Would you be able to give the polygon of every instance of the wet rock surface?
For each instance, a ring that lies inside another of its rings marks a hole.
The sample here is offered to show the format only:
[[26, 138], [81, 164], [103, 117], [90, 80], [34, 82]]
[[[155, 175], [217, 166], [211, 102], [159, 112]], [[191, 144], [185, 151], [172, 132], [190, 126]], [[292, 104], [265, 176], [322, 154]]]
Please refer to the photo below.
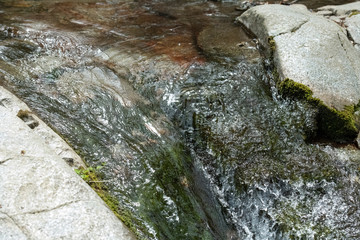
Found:
[[[104, 183], [119, 203], [119, 214], [127, 225], [142, 239], [225, 239], [229, 240], [298, 239], [359, 239], [360, 233], [357, 223], [360, 219], [359, 202], [359, 150], [350, 145], [314, 144], [304, 140], [306, 133], [316, 130], [316, 109], [305, 102], [286, 99], [279, 95], [269, 71], [263, 61], [252, 61], [252, 55], [231, 55], [234, 44], [244, 45], [253, 38], [240, 31], [232, 34], [225, 30], [235, 29], [234, 18], [240, 13], [234, 9], [238, 4], [207, 1], [74, 1], [53, 1], [5, 1], [0, 34], [5, 58], [0, 60], [0, 79], [4, 85], [19, 95], [35, 111], [70, 142], [75, 149], [80, 150], [93, 168], [99, 167]], [[74, 224], [73, 217], [61, 217], [69, 206], [79, 206], [76, 202], [55, 209], [53, 213], [45, 212], [37, 213], [40, 219], [59, 215], [66, 225]], [[18, 232], [12, 221], [2, 216], [6, 225]], [[20, 115], [25, 122], [34, 127], [31, 117]], [[48, 221], [43, 229], [58, 225], [57, 221]], [[29, 229], [37, 228], [42, 224], [36, 220]], [[84, 205], [79, 212], [89, 212]], [[41, 230], [37, 236], [45, 236]], [[34, 215], [25, 215], [30, 220]], [[225, 33], [231, 39], [224, 39]]]
[[230, 26], [226, 27], [222, 26], [221, 27], [215, 26], [209, 26], [200, 32], [197, 39], [197, 43], [204, 53], [211, 56], [219, 56], [240, 57], [255, 61], [260, 59], [260, 55], [256, 43], [253, 39], [249, 39], [241, 30], [238, 26]]
[[[107, 207], [91, 188], [73, 171], [72, 167], [85, 166], [77, 154], [57, 135], [30, 111], [27, 106], [4, 88], [0, 86], [0, 114], [1, 118], [0, 127], [0, 229], [0, 239], [4, 240], [13, 239], [95, 239], [134, 239], [132, 235]], [[71, 163], [71, 168], [67, 163]]]
[[358, 61], [360, 54], [354, 47], [347, 36], [346, 30], [334, 22], [323, 17], [314, 15], [303, 6], [299, 5], [288, 6], [274, 5], [263, 6], [255, 7], [246, 12], [237, 19], [255, 33], [260, 39], [264, 46], [268, 46], [267, 41], [270, 36], [274, 37], [275, 44], [274, 55], [274, 61], [277, 69], [280, 75], [281, 79], [289, 78], [307, 86], [313, 91], [314, 96], [323, 101], [326, 105], [342, 111], [346, 105], [357, 104], [360, 98], [360, 65]]

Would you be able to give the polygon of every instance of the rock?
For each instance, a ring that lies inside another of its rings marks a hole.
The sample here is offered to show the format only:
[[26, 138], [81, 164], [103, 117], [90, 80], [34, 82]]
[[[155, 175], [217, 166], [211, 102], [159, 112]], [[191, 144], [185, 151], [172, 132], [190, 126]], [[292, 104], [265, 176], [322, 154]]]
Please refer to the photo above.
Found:
[[333, 12], [328, 10], [323, 10], [325, 11], [319, 11], [315, 13], [318, 15], [325, 16], [329, 16], [333, 15]]
[[359, 14], [346, 18], [345, 23], [346, 28], [347, 26], [347, 30], [352, 39], [356, 44], [360, 44], [360, 14]]
[[286, 6], [278, 5], [265, 5], [252, 8], [236, 19], [243, 24], [254, 33], [265, 47], [269, 47], [268, 42], [269, 36], [273, 37], [274, 50], [273, 55], [274, 63], [281, 80], [288, 78], [293, 80], [310, 88], [313, 93], [313, 97], [320, 99], [329, 109], [336, 109], [332, 112], [343, 111], [348, 105], [356, 105], [360, 99], [360, 53], [355, 48], [348, 38], [346, 30], [336, 23], [324, 17], [312, 13], [307, 10], [305, 6], [299, 5]]
[[5, 89], [1, 87], [0, 90], [0, 106], [5, 107], [9, 113], [10, 113], [24, 121], [29, 128], [33, 129], [33, 133], [39, 136], [44, 139], [45, 143], [58, 155], [65, 160], [70, 158], [73, 159], [72, 164], [72, 168], [85, 167], [84, 163], [74, 150], [58, 135], [49, 127], [34, 114], [31, 111], [28, 106]]
[[360, 55], [354, 48], [346, 35], [346, 31], [337, 24], [329, 20], [311, 13], [304, 8], [294, 8], [293, 6], [271, 5], [265, 5], [252, 8], [239, 17], [238, 20], [251, 30], [259, 37], [262, 44], [266, 46], [268, 37], [273, 35], [276, 46], [274, 56], [274, 60], [278, 71], [282, 79], [289, 78], [310, 87], [316, 97], [323, 101], [327, 105], [335, 108], [342, 111], [346, 105], [357, 104], [360, 98], [360, 65], [358, 62]]
[[345, 20], [346, 16], [342, 16], [330, 15], [331, 16], [326, 16], [327, 18], [333, 21], [341, 26], [343, 26], [344, 18]]
[[[71, 147], [65, 148], [59, 137], [31, 112], [27, 106], [4, 88], [0, 87], [0, 216], [0, 240], [21, 239], [135, 239], [132, 234], [112, 212], [101, 199], [67, 164], [64, 160], [63, 153], [58, 151], [58, 147], [66, 151]], [[73, 159], [80, 158], [76, 155], [66, 154]], [[58, 141], [55, 146], [48, 141]], [[33, 129], [29, 124], [37, 123]]]
[[240, 2], [238, 6], [237, 5], [236, 10], [240, 11], [244, 11], [254, 6], [255, 5], [251, 2], [247, 1], [243, 1], [241, 2]]
[[319, 8], [317, 9], [320, 11], [331, 11], [333, 14], [338, 16], [343, 15], [348, 15], [352, 13], [354, 11], [360, 11], [360, 2], [353, 2], [355, 3], [351, 3], [342, 5], [330, 5]]
[[354, 41], [355, 49], [359, 50], [360, 46], [360, 2], [355, 2], [353, 3], [335, 6], [329, 5], [331, 6], [325, 6], [318, 9], [316, 9], [320, 12], [328, 11], [332, 12], [332, 16], [328, 17], [337, 23], [342, 26], [345, 27], [350, 37], [350, 39]]
[[15, 223], [11, 218], [4, 214], [0, 213], [0, 239], [3, 240], [26, 240], [28, 239], [24, 233], [21, 230]]
[[305, 6], [293, 5], [289, 6], [277, 5], [264, 5], [260, 6], [257, 6], [247, 11], [236, 19], [243, 24], [255, 34], [259, 38], [261, 45], [267, 46], [268, 36], [275, 36], [294, 31], [297, 28], [308, 21], [310, 17], [310, 14], [307, 10]]
[[211, 26], [207, 27], [201, 31], [197, 39], [197, 44], [207, 55], [228, 56], [244, 56], [248, 59], [259, 59], [260, 55], [257, 49], [256, 43], [251, 39], [246, 36], [237, 26], [231, 25], [224, 27]]
[[17, 223], [28, 231], [33, 233], [33, 239], [70, 239], [74, 240], [83, 239], [101, 239], [105, 240], [110, 239], [135, 239], [120, 223], [119, 221], [105, 205], [99, 205], [97, 201], [82, 201], [80, 202], [75, 202], [64, 205], [50, 211], [44, 211], [36, 213], [29, 213], [15, 216], [14, 219]]

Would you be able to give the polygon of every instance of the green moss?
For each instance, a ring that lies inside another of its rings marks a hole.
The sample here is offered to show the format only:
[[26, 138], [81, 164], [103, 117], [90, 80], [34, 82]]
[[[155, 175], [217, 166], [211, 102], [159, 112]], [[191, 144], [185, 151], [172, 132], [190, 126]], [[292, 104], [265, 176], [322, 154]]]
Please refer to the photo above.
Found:
[[[326, 105], [319, 99], [313, 96], [313, 93], [309, 87], [303, 84], [299, 83], [287, 78], [285, 80], [281, 81], [280, 77], [273, 63], [273, 67], [273, 77], [281, 95], [289, 98], [306, 101], [319, 110], [317, 120], [318, 129], [317, 136], [340, 142], [349, 142], [354, 140], [358, 133], [358, 128], [357, 128], [354, 114], [356, 106], [347, 106], [341, 111], [337, 110]], [[273, 57], [276, 49], [276, 45], [273, 35], [268, 38], [268, 44], [270, 51], [270, 60], [273, 62]], [[308, 134], [307, 139], [312, 138], [312, 134]], [[350, 16], [357, 14], [354, 11]]]
[[268, 39], [268, 44], [271, 51], [274, 52], [276, 49], [276, 43], [273, 36], [269, 36]]
[[[137, 237], [137, 239], [141, 239], [139, 230], [139, 226], [143, 226], [141, 222], [136, 220], [136, 219], [130, 211], [121, 208], [118, 200], [113, 196], [109, 192], [107, 188], [104, 184], [104, 180], [103, 182], [98, 171], [103, 167], [101, 166], [94, 167], [96, 168], [90, 167], [86, 168], [80, 167], [79, 169], [75, 169], [75, 171], [101, 198], [105, 202], [109, 208], [132, 232], [134, 232]], [[145, 225], [141, 230], [145, 230], [146, 229]]]
[[279, 86], [281, 94], [282, 94], [288, 97], [299, 99], [305, 99], [307, 100], [312, 97], [313, 93], [310, 88], [302, 84], [295, 82], [294, 81], [287, 78], [284, 81], [280, 82]]
[[355, 124], [354, 115], [354, 106], [347, 106], [343, 111], [339, 111], [335, 109], [330, 108], [323, 104], [321, 104], [319, 108], [318, 121], [318, 128], [319, 134], [334, 140], [342, 142], [343, 141], [353, 141], [357, 136], [358, 130]]
[[[144, 218], [149, 222], [154, 223], [153, 227], [158, 234], [157, 237], [160, 239], [180, 239], [185, 237], [187, 239], [213, 239], [206, 224], [206, 218], [201, 209], [192, 192], [193, 184], [194, 180], [188, 169], [191, 169], [192, 161], [190, 154], [182, 143], [175, 143], [165, 147], [159, 147], [154, 151], [148, 153], [147, 158], [152, 159], [150, 163], [154, 173], [153, 184], [141, 190], [141, 197], [139, 200], [141, 207], [140, 212], [144, 214]], [[173, 208], [169, 203], [167, 199], [171, 199], [174, 203]], [[178, 220], [174, 220], [170, 216], [178, 216]]]
[[349, 16], [349, 17], [353, 17], [352, 16], [360, 14], [360, 12], [355, 10], [351, 12]]
[[278, 223], [278, 227], [281, 232], [286, 234], [289, 239], [299, 240], [302, 239], [309, 239], [306, 233], [299, 235], [299, 232], [306, 230], [309, 234], [311, 232], [315, 240], [316, 239], [333, 239], [337, 238], [341, 239], [345, 239], [342, 233], [335, 229], [329, 227], [322, 221], [317, 221], [317, 222], [310, 218], [307, 217], [312, 210], [315, 203], [313, 199], [296, 204], [288, 202], [283, 202], [279, 203], [279, 212], [275, 218]]
[[273, 36], [269, 36], [268, 39], [268, 43], [269, 49], [270, 59], [273, 60], [273, 58], [276, 48], [276, 43]]
[[354, 140], [356, 138], [358, 131], [357, 127], [356, 127], [354, 118], [355, 106], [347, 106], [341, 111], [335, 109], [327, 106], [323, 103], [320, 99], [313, 97], [313, 93], [310, 88], [303, 84], [299, 83], [287, 78], [278, 84], [279, 91], [283, 96], [294, 99], [302, 100], [306, 101], [315, 107], [319, 109], [317, 120], [318, 126], [318, 136], [324, 137], [333, 140], [341, 142], [345, 142]]

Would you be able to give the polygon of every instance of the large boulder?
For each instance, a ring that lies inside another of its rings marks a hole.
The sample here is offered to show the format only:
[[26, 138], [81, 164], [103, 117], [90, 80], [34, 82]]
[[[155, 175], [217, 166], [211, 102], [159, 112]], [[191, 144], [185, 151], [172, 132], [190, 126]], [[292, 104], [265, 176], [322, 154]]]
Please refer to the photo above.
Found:
[[338, 5], [334, 6], [334, 5], [325, 6], [317, 9], [318, 13], [329, 12], [326, 17], [330, 19], [335, 21], [341, 25], [346, 28], [348, 35], [353, 42], [355, 46], [359, 51], [360, 47], [360, 2], [355, 2], [350, 4]]
[[[353, 43], [349, 40], [346, 29], [339, 24], [321, 15], [310, 12], [302, 5], [285, 6], [281, 5], [264, 5], [251, 8], [236, 19], [254, 33], [259, 39], [261, 43], [271, 51], [275, 67], [281, 80], [290, 79], [299, 84], [292, 85], [308, 90], [312, 93], [311, 100], [316, 99], [319, 106], [324, 110], [319, 112], [330, 116], [330, 123], [326, 121], [325, 116], [320, 116], [321, 124], [319, 128], [327, 136], [334, 139], [351, 138], [355, 137], [357, 131], [353, 117], [354, 106], [358, 104], [360, 99], [360, 52], [356, 50]], [[345, 125], [347, 129], [338, 129]], [[331, 122], [338, 122], [333, 127]], [[267, 43], [271, 39], [270, 44]]]

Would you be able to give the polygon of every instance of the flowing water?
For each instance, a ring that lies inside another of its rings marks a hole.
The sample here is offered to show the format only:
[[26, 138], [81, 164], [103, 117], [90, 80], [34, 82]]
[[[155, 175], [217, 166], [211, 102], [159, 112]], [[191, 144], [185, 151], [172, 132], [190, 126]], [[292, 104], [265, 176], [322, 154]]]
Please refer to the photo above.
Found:
[[[109, 190], [119, 201], [121, 214], [140, 239], [360, 239], [360, 151], [352, 145], [342, 146], [308, 142], [305, 136], [316, 132], [316, 110], [304, 103], [282, 98], [276, 91], [271, 74], [271, 65], [261, 54], [256, 41], [232, 21], [242, 12], [235, 11], [236, 2], [188, 1], [128, 1], [122, 0], [66, 2], [68, 1], [0, 1], [0, 83], [20, 97], [39, 115], [63, 136], [85, 159], [90, 166], [103, 166], [99, 171]], [[319, 7], [320, 2], [298, 1], [312, 8]], [[320, 5], [339, 3], [323, 0]]]

